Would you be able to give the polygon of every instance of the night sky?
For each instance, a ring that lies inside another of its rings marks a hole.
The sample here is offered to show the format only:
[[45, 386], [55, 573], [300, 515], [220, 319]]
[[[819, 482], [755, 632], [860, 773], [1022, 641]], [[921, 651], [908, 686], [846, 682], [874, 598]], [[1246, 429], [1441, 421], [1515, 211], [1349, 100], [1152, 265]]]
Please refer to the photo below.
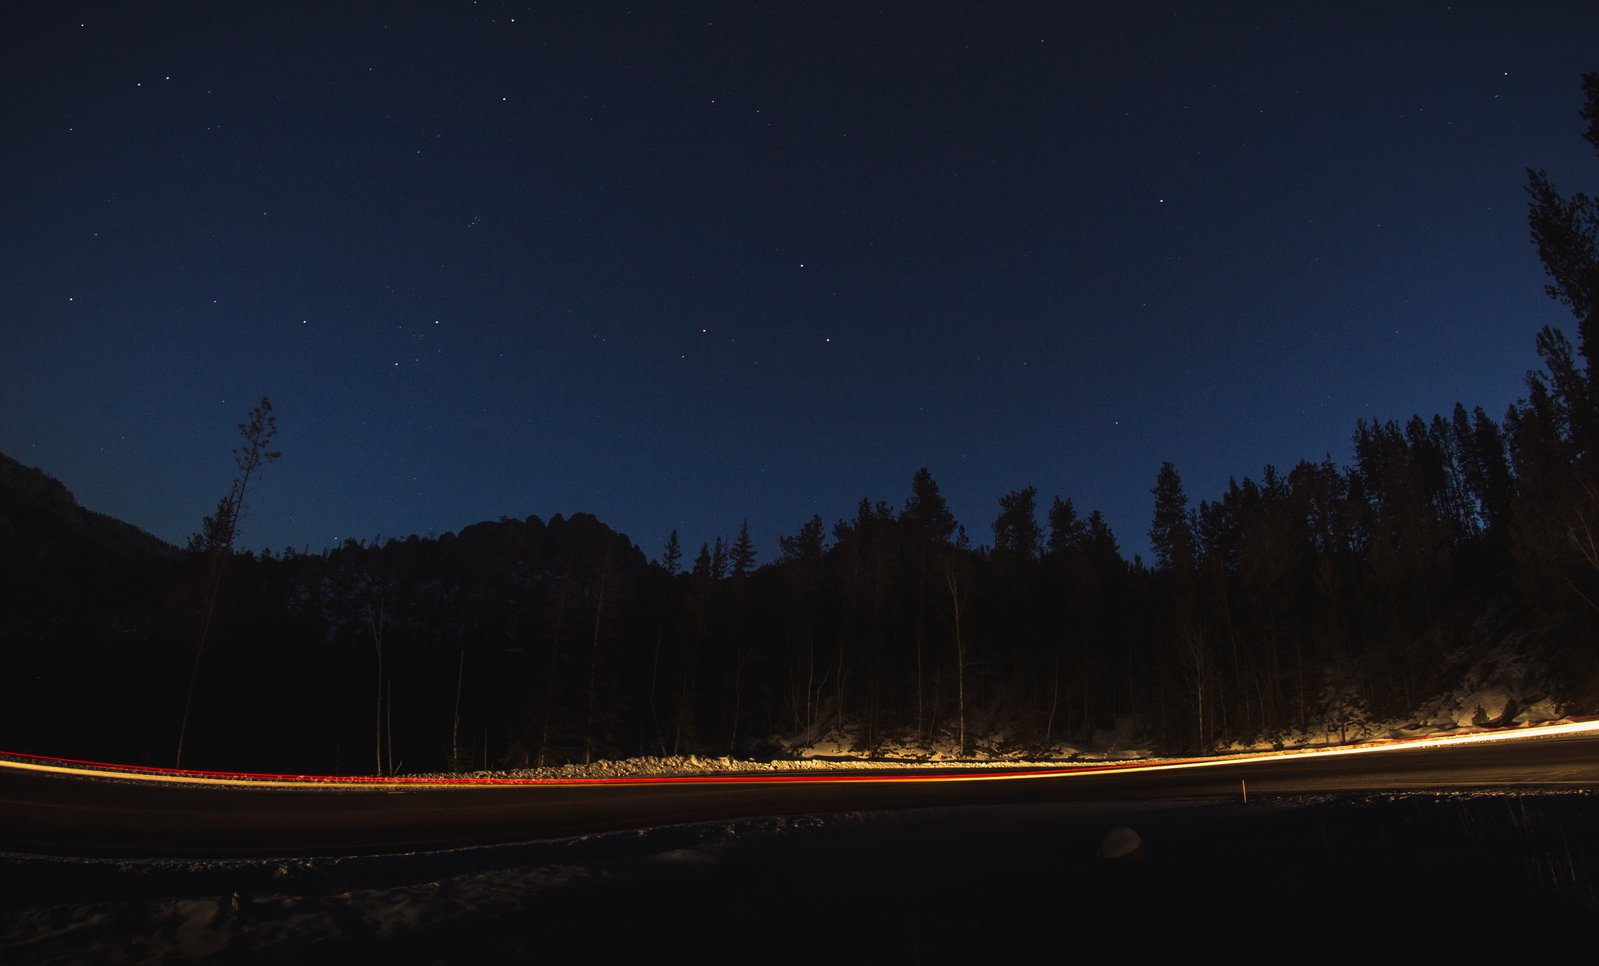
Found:
[[1269, 463], [1349, 457], [1354, 422], [1481, 405], [1497, 418], [1522, 392], [1538, 326], [1572, 321], [1551, 299], [1526, 229], [1525, 168], [1544, 167], [1565, 192], [1599, 188], [1599, 166], [1582, 138], [1580, 74], [1599, 69], [1599, 3], [1556, 3], [532, 4], [46, 3], [9, 7], [0, 40], [0, 451], [61, 479], [84, 504], [182, 544], [227, 490], [238, 423], [263, 394], [275, 403], [282, 456], [249, 499], [242, 546], [318, 550], [346, 539], [436, 534], [497, 517], [590, 511], [656, 557], [674, 527], [689, 552], [748, 521], [763, 563], [811, 516], [850, 517], [862, 496], [903, 507], [916, 468], [927, 465], [976, 544], [989, 542], [1000, 495], [1028, 485], [1105, 513], [1126, 554], [1146, 553], [1154, 479], [1163, 459], [1175, 462], [1195, 503]]

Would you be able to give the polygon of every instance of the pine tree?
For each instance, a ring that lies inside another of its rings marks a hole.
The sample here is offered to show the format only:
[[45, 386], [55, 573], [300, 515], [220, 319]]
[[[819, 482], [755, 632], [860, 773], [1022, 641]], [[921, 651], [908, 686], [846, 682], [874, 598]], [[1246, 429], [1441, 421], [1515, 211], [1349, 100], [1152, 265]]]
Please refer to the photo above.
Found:
[[1020, 490], [1014, 490], [999, 499], [1001, 512], [992, 524], [995, 537], [994, 552], [998, 555], [1006, 556], [1020, 560], [1031, 560], [1037, 558], [1042, 545], [1042, 535], [1036, 517], [1036, 487], [1030, 486]]
[[1112, 561], [1119, 566], [1123, 565], [1119, 547], [1112, 531], [1099, 510], [1095, 510], [1090, 513], [1087, 523], [1088, 533], [1086, 543], [1086, 547], [1099, 563]]
[[715, 580], [720, 581], [728, 575], [728, 555], [726, 542], [719, 535], [715, 540], [714, 547], [711, 554], [711, 573]]
[[1157, 568], [1162, 570], [1191, 571], [1195, 562], [1195, 546], [1187, 499], [1178, 472], [1172, 463], [1164, 462], [1159, 472], [1156, 485], [1151, 492], [1155, 497], [1154, 519], [1149, 534], [1151, 546], [1156, 556]]
[[670, 534], [662, 558], [662, 565], [669, 575], [675, 576], [679, 571], [681, 564], [682, 551], [679, 540], [678, 532], [674, 529]]
[[816, 644], [819, 632], [821, 606], [825, 592], [822, 586], [822, 566], [826, 528], [821, 516], [816, 515], [803, 525], [797, 535], [780, 537], [782, 578], [783, 628], [787, 642], [785, 690], [790, 719], [794, 731], [808, 733], [814, 728], [818, 714], [817, 663]]
[[928, 469], [924, 466], [915, 473], [912, 484], [912, 495], [906, 503], [901, 520], [913, 533], [912, 544], [918, 547], [947, 543], [955, 531], [956, 522]]
[[[1559, 603], [1559, 596], [1568, 591], [1599, 615], [1599, 463], [1599, 369], [1594, 365], [1599, 356], [1599, 200], [1582, 193], [1564, 197], [1543, 171], [1528, 171], [1529, 223], [1533, 241], [1551, 281], [1545, 290], [1572, 311], [1579, 325], [1576, 352], [1560, 330], [1548, 325], [1538, 333], [1537, 346], [1545, 371], [1528, 374], [1528, 397], [1507, 416], [1507, 423], [1520, 492], [1512, 511], [1513, 550], [1524, 589], [1531, 600]], [[1583, 76], [1585, 139], [1599, 151], [1599, 72]]]
[[915, 656], [916, 678], [916, 725], [919, 736], [928, 734], [927, 694], [928, 664], [935, 664], [927, 644], [927, 620], [932, 604], [942, 593], [939, 576], [943, 559], [950, 551], [950, 540], [957, 527], [957, 523], [929, 470], [923, 466], [913, 475], [912, 492], [899, 519], [907, 534], [916, 602], [912, 639]]
[[1164, 462], [1151, 492], [1155, 498], [1154, 520], [1148, 534], [1160, 577], [1165, 583], [1164, 592], [1167, 621], [1165, 671], [1179, 674], [1176, 696], [1193, 715], [1193, 746], [1208, 748], [1213, 730], [1211, 649], [1198, 596], [1197, 563], [1194, 523], [1178, 472], [1171, 462]]
[[1077, 514], [1071, 499], [1062, 500], [1057, 496], [1053, 500], [1048, 516], [1050, 531], [1048, 541], [1048, 548], [1051, 555], [1058, 556], [1084, 549], [1088, 539], [1088, 528], [1082, 519]]
[[755, 570], [756, 552], [750, 537], [747, 518], [742, 523], [737, 537], [729, 553], [732, 577], [743, 579]]
[[[1543, 170], [1529, 170], [1527, 191], [1530, 197], [1529, 225], [1539, 256], [1552, 280], [1546, 288], [1549, 295], [1569, 307], [1578, 320], [1578, 349], [1590, 377], [1595, 376], [1595, 357], [1599, 352], [1599, 200], [1582, 193], [1564, 197]], [[1599, 152], [1599, 73], [1588, 73], [1582, 78], [1586, 101], [1580, 113], [1588, 125], [1583, 137]]]
[[780, 537], [781, 559], [784, 563], [795, 562], [818, 562], [822, 556], [825, 538], [825, 524], [820, 516], [816, 515], [802, 526], [799, 534], [791, 537], [787, 536]]

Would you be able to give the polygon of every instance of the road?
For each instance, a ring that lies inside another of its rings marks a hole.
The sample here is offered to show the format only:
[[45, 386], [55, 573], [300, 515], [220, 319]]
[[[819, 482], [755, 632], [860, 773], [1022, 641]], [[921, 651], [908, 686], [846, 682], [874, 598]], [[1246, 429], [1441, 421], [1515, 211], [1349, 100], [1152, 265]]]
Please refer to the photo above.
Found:
[[91, 769], [42, 770], [21, 760], [0, 760], [0, 851], [34, 855], [201, 858], [370, 854], [521, 842], [643, 827], [751, 817], [978, 804], [1141, 801], [1294, 794], [1510, 788], [1525, 790], [1599, 788], [1599, 736], [1591, 726], [1584, 730], [1519, 732], [1492, 740], [1415, 743], [1328, 754], [1247, 757], [1145, 766], [1076, 767], [1022, 772], [956, 771], [790, 772], [680, 779], [405, 784], [251, 781], [199, 776], [114, 775]]

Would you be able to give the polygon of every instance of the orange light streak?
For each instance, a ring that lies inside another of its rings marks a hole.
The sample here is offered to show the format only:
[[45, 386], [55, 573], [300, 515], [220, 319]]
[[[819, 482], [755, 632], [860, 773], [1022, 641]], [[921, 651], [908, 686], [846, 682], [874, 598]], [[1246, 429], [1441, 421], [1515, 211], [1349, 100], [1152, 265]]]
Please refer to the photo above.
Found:
[[1336, 757], [1468, 744], [1532, 739], [1599, 731], [1599, 719], [1581, 719], [1550, 725], [1406, 739], [1395, 739], [1343, 747], [1225, 755], [1197, 759], [1118, 762], [1049, 767], [1034, 765], [1011, 768], [971, 763], [983, 771], [935, 770], [961, 766], [905, 766], [905, 771], [881, 771], [863, 763], [863, 770], [843, 773], [826, 769], [749, 773], [553, 778], [498, 776], [349, 776], [185, 770], [50, 757], [0, 751], [0, 769], [92, 777], [185, 784], [394, 791], [398, 788], [475, 788], [545, 786], [605, 786], [693, 784], [910, 782], [914, 783], [995, 781], [1082, 777], [1132, 771], [1165, 771], [1268, 762], [1290, 758]]

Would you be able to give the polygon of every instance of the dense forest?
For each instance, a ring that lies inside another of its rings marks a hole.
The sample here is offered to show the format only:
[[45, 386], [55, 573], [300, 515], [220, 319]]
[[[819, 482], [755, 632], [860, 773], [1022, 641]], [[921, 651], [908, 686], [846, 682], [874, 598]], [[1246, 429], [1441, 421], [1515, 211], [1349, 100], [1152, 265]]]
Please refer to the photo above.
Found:
[[[1599, 707], [1599, 312], [1599, 203], [1529, 172], [1531, 236], [1550, 278], [1549, 293], [1576, 317], [1575, 342], [1553, 326], [1535, 334], [1542, 369], [1527, 374], [1527, 395], [1498, 418], [1480, 408], [1354, 426], [1352, 462], [1268, 466], [1193, 504], [1173, 464], [1152, 473], [1151, 560], [1126, 560], [1102, 516], [1028, 486], [1000, 496], [989, 528], [972, 536], [953, 518], [930, 471], [916, 470], [893, 502], [862, 500], [848, 518], [799, 521], [774, 558], [762, 561], [746, 530], [692, 549], [670, 534], [648, 555], [592, 516], [500, 519], [439, 537], [353, 542], [315, 554], [236, 552], [233, 536], [254, 476], [270, 470], [273, 425], [266, 401], [240, 426], [239, 480], [184, 550], [84, 509], [47, 475], [0, 456], [0, 645], [6, 656], [6, 700], [0, 703], [0, 747], [16, 752], [233, 769], [377, 773], [548, 764], [637, 754], [769, 755], [784, 741], [835, 737], [868, 752], [888, 744], [1047, 750], [1130, 720], [1155, 747], [1180, 752], [1408, 713], [1482, 651], [1511, 639], [1549, 665], [1574, 707]], [[1599, 73], [1584, 77], [1586, 138], [1599, 151]]]

